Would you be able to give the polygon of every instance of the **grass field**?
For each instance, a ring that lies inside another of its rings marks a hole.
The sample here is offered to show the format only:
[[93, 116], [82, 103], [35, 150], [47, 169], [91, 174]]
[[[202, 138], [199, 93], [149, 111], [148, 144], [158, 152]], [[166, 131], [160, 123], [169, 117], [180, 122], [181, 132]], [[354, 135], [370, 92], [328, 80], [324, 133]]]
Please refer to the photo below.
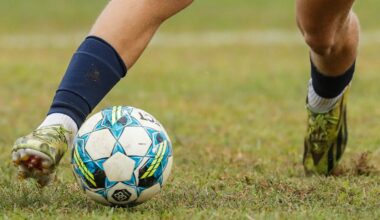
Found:
[[130, 105], [144, 109], [156, 116], [165, 126], [174, 143], [175, 165], [169, 182], [160, 195], [145, 204], [129, 209], [107, 208], [89, 201], [74, 182], [68, 156], [64, 159], [55, 184], [41, 190], [32, 182], [16, 182], [15, 171], [10, 162], [10, 148], [16, 138], [29, 132], [40, 123], [47, 111], [56, 88], [72, 54], [106, 1], [73, 0], [59, 1], [38, 0], [28, 1], [0, 0], [0, 112], [2, 116], [0, 120], [0, 218], [8, 219], [306, 219], [375, 219], [380, 217], [380, 178], [378, 170], [380, 166], [380, 103], [380, 88], [377, 84], [380, 80], [380, 45], [379, 2], [374, 0], [358, 3], [356, 9], [362, 20], [363, 38], [357, 72], [351, 93], [349, 106], [350, 142], [340, 170], [334, 177], [305, 177], [301, 163], [306, 114], [304, 106], [309, 70], [307, 49], [298, 35], [294, 20], [294, 2], [289, 0], [203, 0], [195, 2], [188, 10], [166, 23], [147, 51], [125, 79], [119, 83], [95, 111], [110, 105]]

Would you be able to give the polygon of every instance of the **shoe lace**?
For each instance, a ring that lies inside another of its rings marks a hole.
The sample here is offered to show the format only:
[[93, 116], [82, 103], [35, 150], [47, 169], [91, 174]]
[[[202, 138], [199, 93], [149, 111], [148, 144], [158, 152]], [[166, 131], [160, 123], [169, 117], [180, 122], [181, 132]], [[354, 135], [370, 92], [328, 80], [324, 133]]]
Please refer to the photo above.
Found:
[[329, 113], [322, 113], [318, 114], [315, 114], [310, 116], [309, 122], [309, 126], [308, 135], [313, 142], [327, 142], [329, 137], [328, 132], [333, 126], [337, 125], [339, 120], [338, 117], [334, 116]]

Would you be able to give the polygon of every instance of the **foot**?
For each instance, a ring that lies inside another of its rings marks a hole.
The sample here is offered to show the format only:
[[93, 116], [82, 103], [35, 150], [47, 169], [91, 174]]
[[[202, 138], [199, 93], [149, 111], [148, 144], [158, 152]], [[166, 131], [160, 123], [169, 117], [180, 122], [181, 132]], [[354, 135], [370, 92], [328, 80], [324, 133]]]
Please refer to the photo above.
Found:
[[329, 175], [338, 164], [346, 148], [348, 132], [347, 133], [346, 110], [346, 102], [348, 90], [347, 88], [342, 96], [331, 110], [325, 113], [313, 113], [307, 105], [308, 117], [308, 123], [307, 132], [304, 143], [304, 155], [303, 162], [306, 174], [309, 175], [313, 174], [324, 175]]
[[12, 152], [12, 160], [15, 166], [18, 167], [18, 175], [20, 179], [33, 178], [42, 186], [46, 185], [54, 179], [55, 175], [55, 170], [68, 147], [68, 138], [72, 134], [60, 125], [51, 125], [36, 129], [31, 133], [16, 140]]

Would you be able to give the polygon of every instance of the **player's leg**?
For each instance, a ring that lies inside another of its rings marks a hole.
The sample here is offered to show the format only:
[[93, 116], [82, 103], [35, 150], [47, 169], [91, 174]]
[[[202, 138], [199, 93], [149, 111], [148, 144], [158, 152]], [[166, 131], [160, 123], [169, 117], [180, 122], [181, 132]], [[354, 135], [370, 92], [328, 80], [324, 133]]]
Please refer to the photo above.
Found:
[[347, 141], [346, 108], [347, 89], [352, 79], [355, 68], [355, 63], [359, 38], [359, 23], [357, 18], [352, 10], [353, 0], [339, 0], [332, 2], [328, 0], [297, 0], [297, 22], [306, 42], [310, 46], [311, 66], [311, 79], [309, 83], [307, 104], [308, 114], [308, 125], [305, 143], [304, 164], [306, 173], [311, 174], [328, 174], [334, 169], [341, 158], [345, 148]]
[[104, 97], [120, 79], [124, 77], [127, 71], [136, 61], [143, 51], [158, 28], [164, 21], [190, 4], [193, 0], [111, 0], [97, 20], [89, 35], [83, 42], [74, 55], [57, 91], [47, 117], [43, 122], [40, 127], [27, 136], [19, 138], [13, 147], [12, 158], [14, 162], [19, 168], [19, 174], [21, 178], [34, 177], [43, 185], [49, 182], [55, 169], [66, 150], [72, 144], [72, 140], [78, 129], [92, 110]]
[[100, 37], [112, 45], [116, 49], [128, 68], [131, 68], [141, 54], [156, 31], [163, 22], [192, 3], [193, 0], [119, 0], [112, 0], [112, 2], [107, 6], [99, 17], [89, 34]]

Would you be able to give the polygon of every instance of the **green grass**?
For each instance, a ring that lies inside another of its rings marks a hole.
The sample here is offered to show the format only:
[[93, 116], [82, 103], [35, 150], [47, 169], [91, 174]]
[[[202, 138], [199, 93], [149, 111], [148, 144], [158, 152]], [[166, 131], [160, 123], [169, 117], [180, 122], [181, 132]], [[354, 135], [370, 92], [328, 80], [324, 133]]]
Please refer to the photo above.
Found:
[[[74, 39], [61, 48], [49, 45], [13, 47], [9, 46], [0, 49], [0, 112], [2, 116], [0, 120], [0, 218], [29, 219], [249, 219], [375, 219], [380, 217], [380, 190], [378, 169], [380, 165], [379, 136], [380, 124], [379, 85], [380, 78], [379, 43], [365, 44], [361, 48], [358, 70], [351, 93], [349, 107], [350, 141], [340, 172], [334, 177], [319, 177], [305, 178], [301, 164], [303, 135], [306, 115], [304, 103], [309, 71], [307, 49], [305, 45], [291, 43], [256, 45], [246, 44], [213, 46], [201, 45], [182, 45], [171, 47], [157, 44], [149, 48], [131, 72], [107, 97], [95, 111], [109, 105], [132, 105], [146, 110], [156, 116], [165, 126], [174, 143], [175, 162], [171, 178], [161, 194], [143, 205], [128, 209], [117, 209], [100, 206], [88, 200], [75, 184], [70, 168], [68, 156], [64, 159], [55, 185], [40, 190], [33, 182], [17, 182], [15, 176], [15, 170], [10, 163], [10, 147], [16, 138], [29, 132], [37, 126], [46, 114], [55, 91], [78, 40]], [[230, 32], [235, 35], [254, 29], [261, 30], [274, 29], [294, 31], [294, 1], [256, 0], [203, 0], [197, 2], [186, 11], [164, 25], [161, 31], [175, 35], [179, 33]], [[49, 37], [60, 35], [69, 37], [73, 34], [86, 32], [106, 1], [68, 0], [63, 2], [42, 0], [26, 1], [12, 1], [0, 0], [0, 37], [18, 35], [25, 36], [39, 34]], [[358, 14], [362, 17], [364, 31], [375, 30], [380, 16], [376, 10], [380, 4], [374, 0], [357, 3]], [[365, 152], [371, 152], [367, 157]]]

